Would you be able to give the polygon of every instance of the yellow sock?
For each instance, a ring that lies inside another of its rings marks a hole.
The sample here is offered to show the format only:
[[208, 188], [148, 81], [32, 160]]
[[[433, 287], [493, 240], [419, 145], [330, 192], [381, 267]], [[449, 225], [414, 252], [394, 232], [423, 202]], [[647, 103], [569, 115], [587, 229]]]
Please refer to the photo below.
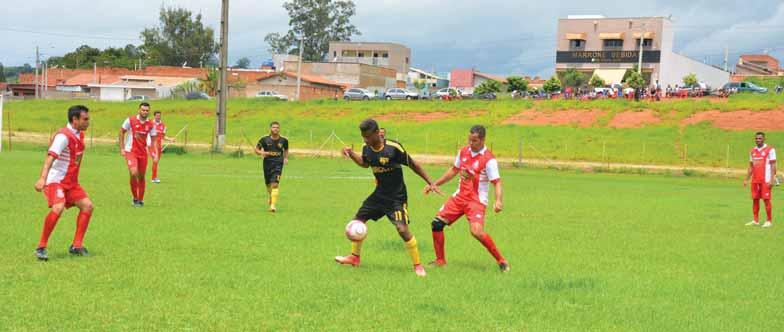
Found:
[[363, 242], [361, 241], [352, 241], [352, 249], [351, 251], [352, 255], [359, 256], [360, 256], [361, 248]]
[[279, 189], [277, 188], [272, 188], [270, 194], [270, 202], [273, 206], [277, 204], [279, 193]]
[[412, 238], [408, 241], [404, 243], [406, 249], [411, 257], [412, 261], [414, 265], [418, 265], [421, 264], [420, 259], [417, 242], [415, 237], [413, 235]]

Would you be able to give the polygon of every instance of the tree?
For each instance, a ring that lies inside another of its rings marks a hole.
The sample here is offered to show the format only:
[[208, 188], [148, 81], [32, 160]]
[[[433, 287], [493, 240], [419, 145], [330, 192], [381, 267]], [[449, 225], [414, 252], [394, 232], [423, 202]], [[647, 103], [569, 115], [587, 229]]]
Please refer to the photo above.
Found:
[[639, 73], [635, 71], [631, 73], [626, 81], [626, 84], [635, 89], [641, 89], [645, 87], [646, 83], [644, 77]]
[[585, 84], [587, 80], [586, 75], [581, 72], [577, 71], [576, 69], [570, 68], [563, 73], [562, 80], [563, 85], [568, 87], [577, 88], [581, 87]]
[[6, 82], [5, 71], [4, 67], [1, 62], [0, 65], [0, 82]]
[[493, 80], [485, 80], [478, 86], [474, 90], [474, 94], [476, 96], [488, 93], [497, 93], [501, 91], [502, 86], [500, 82]]
[[235, 68], [246, 69], [248, 69], [249, 68], [251, 63], [250, 59], [246, 57], [242, 57], [236, 61]]
[[683, 82], [686, 87], [693, 87], [698, 85], [698, 80], [695, 73], [690, 73], [689, 74], [683, 77]]
[[205, 92], [209, 95], [213, 96], [217, 93], [218, 71], [214, 68], [208, 69], [204, 79], [201, 80], [201, 90]]
[[596, 88], [602, 87], [606, 86], [606, 82], [600, 77], [597, 75], [593, 75], [589, 83], [590, 86]]
[[542, 88], [545, 92], [549, 93], [553, 93], [561, 90], [562, 87], [561, 82], [556, 75], [553, 75], [552, 77], [545, 82]]
[[634, 64], [632, 69], [627, 69], [624, 74], [623, 79], [622, 77], [621, 83], [626, 83], [628, 79], [632, 72], [637, 72], [638, 70], [638, 65], [636, 64]]
[[416, 89], [419, 90], [423, 90], [427, 85], [424, 80], [418, 79], [416, 80], [414, 80], [413, 84]]
[[355, 5], [352, 0], [291, 0], [283, 4], [284, 9], [288, 12], [290, 29], [284, 36], [277, 33], [271, 33], [266, 36], [265, 40], [269, 46], [270, 52], [275, 53], [299, 54], [299, 44], [300, 36], [304, 36], [303, 51], [303, 60], [310, 61], [321, 61], [326, 58], [329, 48], [329, 41], [350, 41], [353, 36], [361, 35], [360, 31], [350, 22], [350, 18], [356, 14]]
[[518, 91], [518, 93], [528, 92], [528, 81], [522, 77], [516, 76], [511, 76], [507, 78], [507, 88], [508, 92]]
[[139, 48], [147, 54], [147, 63], [160, 65], [181, 66], [185, 65], [196, 66], [211, 62], [217, 52], [218, 46], [214, 39], [214, 29], [205, 26], [202, 22], [202, 14], [197, 14], [194, 18], [191, 11], [183, 8], [169, 8], [161, 7], [159, 15], [160, 26], [152, 28], [148, 28], [141, 32], [141, 38], [144, 44]]

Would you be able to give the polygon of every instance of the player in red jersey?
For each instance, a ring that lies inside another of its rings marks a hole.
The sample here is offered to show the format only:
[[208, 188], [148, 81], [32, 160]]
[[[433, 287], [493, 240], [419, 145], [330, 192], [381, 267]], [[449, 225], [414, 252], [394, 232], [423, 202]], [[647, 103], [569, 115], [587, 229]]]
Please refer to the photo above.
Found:
[[774, 148], [765, 144], [765, 134], [762, 132], [756, 132], [755, 139], [756, 146], [750, 150], [750, 162], [746, 179], [744, 181], [744, 186], [748, 186], [751, 179], [751, 194], [753, 202], [753, 210], [754, 220], [746, 224], [748, 226], [758, 226], [759, 222], [760, 198], [764, 201], [767, 216], [767, 220], [762, 227], [767, 228], [772, 227], [772, 216], [771, 191], [774, 179], [776, 175], [776, 152]]
[[127, 118], [122, 125], [119, 135], [120, 151], [126, 161], [130, 176], [130, 186], [133, 198], [133, 207], [142, 207], [144, 204], [145, 184], [145, 176], [148, 158], [147, 140], [151, 141], [152, 154], [154, 163], [158, 163], [159, 155], [157, 154], [158, 146], [157, 134], [153, 122], [148, 120], [150, 105], [145, 102], [140, 104], [137, 116]]
[[[160, 179], [158, 177], [158, 168], [160, 159], [162, 156], [162, 151], [163, 141], [169, 139], [165, 137], [167, 129], [166, 125], [162, 121], [162, 116], [160, 111], [155, 111], [154, 114], [154, 122], [153, 122], [155, 129], [157, 141], [157, 149], [152, 149], [152, 138], [150, 141], [149, 148], [150, 154], [153, 158], [152, 171], [152, 183], [160, 183]], [[154, 154], [158, 156], [157, 162], [153, 155]]]
[[[497, 162], [491, 151], [485, 145], [486, 129], [480, 125], [475, 125], [470, 130], [468, 138], [468, 145], [460, 150], [455, 160], [453, 167], [446, 171], [443, 176], [436, 181], [434, 185], [439, 186], [460, 175], [460, 181], [458, 189], [441, 208], [437, 215], [432, 222], [432, 234], [436, 258], [431, 264], [437, 266], [442, 266], [446, 264], [444, 244], [445, 240], [443, 231], [445, 226], [450, 226], [464, 214], [469, 222], [471, 234], [485, 247], [496, 260], [502, 272], [507, 272], [510, 268], [508, 263], [499, 252], [489, 234], [484, 231], [485, 212], [488, 201], [489, 185], [493, 184], [495, 191], [495, 201], [493, 208], [497, 214], [503, 210], [503, 194], [500, 176]], [[429, 187], [425, 187], [425, 193], [429, 193]]]
[[88, 227], [93, 210], [93, 205], [87, 194], [79, 184], [78, 177], [85, 147], [84, 142], [84, 131], [89, 127], [89, 109], [79, 104], [68, 108], [68, 117], [69, 123], [66, 127], [59, 130], [52, 140], [40, 177], [34, 186], [36, 191], [44, 192], [50, 211], [45, 219], [42, 234], [35, 254], [38, 259], [44, 261], [49, 260], [46, 249], [49, 238], [63, 211], [74, 206], [79, 208], [76, 224], [76, 232], [69, 251], [72, 255], [85, 256], [89, 253], [83, 245], [83, 240]]

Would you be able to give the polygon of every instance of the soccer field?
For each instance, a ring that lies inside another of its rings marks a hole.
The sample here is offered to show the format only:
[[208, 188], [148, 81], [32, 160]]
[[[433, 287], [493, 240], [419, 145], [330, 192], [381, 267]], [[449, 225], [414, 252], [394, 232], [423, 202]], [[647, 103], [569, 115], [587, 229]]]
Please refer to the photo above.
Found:
[[[268, 214], [259, 158], [216, 155], [165, 155], [161, 165], [161, 185], [149, 185], [144, 209], [132, 209], [126, 168], [119, 154], [87, 151], [80, 180], [97, 206], [85, 241], [90, 257], [71, 257], [66, 253], [75, 229], [75, 210], [64, 213], [49, 243], [50, 261], [36, 262], [33, 254], [47, 209], [43, 196], [32, 189], [45, 155], [42, 148], [0, 153], [0, 230], [3, 252], [0, 258], [0, 330], [220, 330], [449, 330], [568, 331], [777, 331], [784, 325], [780, 311], [784, 294], [783, 223], [767, 230], [742, 226], [751, 219], [749, 194], [739, 180], [583, 173], [504, 168], [505, 212], [488, 215], [487, 229], [512, 266], [511, 273], [501, 274], [493, 259], [469, 233], [465, 219], [446, 230], [447, 268], [429, 268], [427, 278], [416, 278], [403, 244], [388, 220], [370, 223], [360, 268], [337, 266], [332, 257], [350, 252], [342, 229], [374, 185], [372, 174], [347, 160], [296, 158], [285, 168], [278, 214]], [[412, 232], [417, 237], [424, 262], [434, 259], [429, 222], [445, 198], [420, 194], [424, 183], [407, 169]], [[774, 197], [774, 217], [782, 220], [781, 198]], [[446, 167], [427, 167], [432, 177], [439, 176]], [[443, 187], [451, 193], [455, 182]]]

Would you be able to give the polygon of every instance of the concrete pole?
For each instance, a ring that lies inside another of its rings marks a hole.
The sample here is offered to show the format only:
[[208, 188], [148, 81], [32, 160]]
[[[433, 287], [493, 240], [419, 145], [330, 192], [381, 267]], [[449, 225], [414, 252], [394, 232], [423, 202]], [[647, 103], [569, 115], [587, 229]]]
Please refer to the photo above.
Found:
[[301, 80], [302, 63], [304, 40], [304, 33], [300, 35], [299, 51], [299, 55], [297, 72], [296, 93], [296, 100], [300, 102]]
[[35, 75], [34, 79], [35, 91], [35, 99], [39, 99], [39, 89], [40, 85], [39, 78], [40, 55], [38, 46], [36, 46], [36, 58]]
[[227, 58], [228, 50], [228, 0], [222, 0], [221, 23], [220, 54], [220, 71], [218, 81], [219, 85], [217, 109], [216, 129], [213, 150], [215, 152], [221, 152], [225, 145], [227, 110], [227, 100], [228, 96], [227, 85], [227, 68], [228, 62]]

